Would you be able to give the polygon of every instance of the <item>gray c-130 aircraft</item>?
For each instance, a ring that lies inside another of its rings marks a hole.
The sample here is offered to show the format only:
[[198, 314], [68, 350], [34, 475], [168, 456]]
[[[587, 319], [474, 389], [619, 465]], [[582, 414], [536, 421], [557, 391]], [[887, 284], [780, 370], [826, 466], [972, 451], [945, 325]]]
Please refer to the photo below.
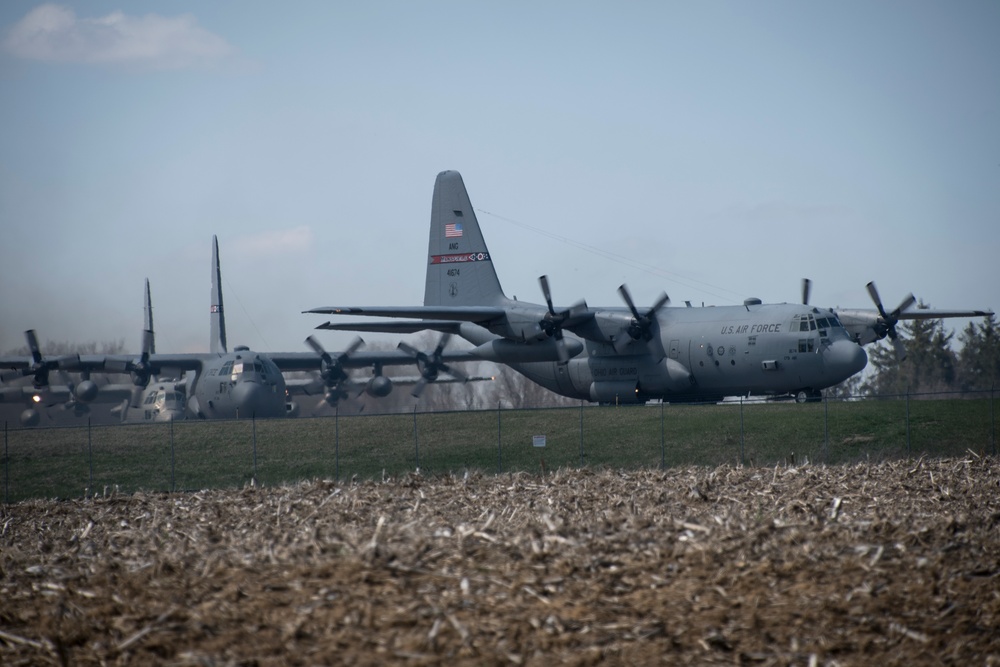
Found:
[[510, 366], [533, 381], [563, 396], [601, 403], [636, 403], [658, 398], [668, 402], [715, 401], [734, 395], [793, 395], [797, 401], [819, 400], [822, 390], [842, 382], [865, 368], [868, 359], [862, 344], [888, 336], [896, 341], [896, 322], [909, 317], [975, 317], [987, 311], [906, 311], [914, 301], [911, 294], [893, 313], [886, 313], [872, 283], [868, 289], [878, 309], [844, 311], [808, 306], [808, 281], [804, 285], [803, 304], [766, 304], [752, 297], [739, 306], [672, 308], [665, 292], [646, 311], [636, 307], [625, 284], [618, 288], [626, 307], [590, 307], [582, 301], [568, 308], [555, 308], [546, 275], [539, 278], [545, 305], [512, 300], [504, 294], [461, 175], [456, 171], [443, 171], [436, 178], [432, 204], [424, 303], [423, 307], [323, 307], [305, 311], [311, 313], [417, 319], [321, 324], [318, 329], [406, 333], [427, 330], [455, 333], [477, 346], [478, 355]]
[[[291, 394], [320, 395], [321, 401], [333, 406], [346, 397], [366, 393], [377, 398], [387, 396], [396, 384], [415, 384], [412, 394], [417, 397], [426, 385], [433, 382], [484, 380], [491, 378], [468, 378], [452, 364], [456, 362], [481, 360], [467, 351], [443, 351], [448, 339], [443, 337], [433, 352], [426, 353], [405, 345], [394, 351], [358, 352], [363, 342], [359, 337], [344, 352], [328, 353], [312, 335], [305, 340], [314, 353], [260, 353], [243, 346], [227, 349], [218, 242], [213, 235], [210, 320], [211, 340], [209, 353], [160, 354], [155, 352], [148, 281], [146, 287], [146, 306], [141, 355], [67, 355], [45, 359], [38, 350], [34, 332], [29, 332], [29, 343], [34, 342], [31, 358], [0, 358], [0, 368], [17, 368], [19, 376], [33, 375], [36, 388], [47, 388], [49, 372], [128, 373], [132, 380], [131, 397], [122, 405], [123, 421], [167, 421], [188, 416], [201, 419], [266, 418], [297, 416], [299, 409]], [[384, 365], [417, 365], [420, 375], [413, 378], [391, 378], [381, 375]], [[282, 371], [318, 371], [318, 377], [307, 380], [285, 380]], [[348, 369], [373, 367], [372, 377], [355, 379], [348, 375]], [[96, 386], [85, 395], [87, 403], [98, 399]], [[161, 374], [181, 379], [160, 380]], [[112, 396], [122, 396], [118, 384]], [[39, 423], [36, 417], [25, 426]]]

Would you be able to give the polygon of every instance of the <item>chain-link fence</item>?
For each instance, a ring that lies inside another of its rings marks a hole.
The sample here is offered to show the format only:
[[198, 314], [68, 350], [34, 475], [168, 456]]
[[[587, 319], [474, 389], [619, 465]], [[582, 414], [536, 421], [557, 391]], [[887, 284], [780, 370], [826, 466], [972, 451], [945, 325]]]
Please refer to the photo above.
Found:
[[585, 403], [577, 407], [438, 412], [264, 420], [210, 421], [189, 420], [156, 424], [38, 428], [4, 426], [2, 479], [4, 503], [31, 498], [76, 497], [114, 492], [194, 490], [208, 488], [237, 488], [250, 484], [276, 485], [314, 478], [345, 480], [380, 478], [418, 470], [427, 475], [476, 471], [500, 473], [586, 466], [625, 468], [690, 465], [773, 465], [779, 463], [834, 463], [918, 456], [996, 455], [996, 394], [992, 391], [832, 398], [813, 403], [730, 401], [708, 405], [649, 404], [640, 406], [597, 406]]

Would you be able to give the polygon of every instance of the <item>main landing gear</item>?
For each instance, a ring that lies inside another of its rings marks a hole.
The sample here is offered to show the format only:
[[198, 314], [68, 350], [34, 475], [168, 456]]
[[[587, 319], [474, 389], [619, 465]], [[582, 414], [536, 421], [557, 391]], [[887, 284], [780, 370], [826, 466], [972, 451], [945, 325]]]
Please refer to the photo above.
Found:
[[804, 403], [811, 402], [809, 403], [820, 402], [822, 399], [822, 391], [805, 388], [800, 390], [794, 394], [795, 403]]

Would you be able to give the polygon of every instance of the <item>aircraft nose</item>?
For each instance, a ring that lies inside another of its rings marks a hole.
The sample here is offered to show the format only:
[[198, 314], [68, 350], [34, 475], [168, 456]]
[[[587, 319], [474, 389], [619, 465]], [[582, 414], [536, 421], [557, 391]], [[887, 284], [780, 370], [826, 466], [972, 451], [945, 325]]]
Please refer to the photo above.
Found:
[[828, 367], [834, 370], [837, 375], [843, 375], [843, 380], [861, 371], [866, 367], [868, 359], [866, 352], [861, 346], [849, 340], [840, 340], [833, 342], [824, 354]]
[[[253, 416], [264, 418], [274, 416], [272, 393], [265, 387], [257, 382], [241, 381], [232, 388], [232, 397], [236, 404], [239, 416], [249, 418]], [[283, 403], [281, 409], [282, 414], [284, 410]]]

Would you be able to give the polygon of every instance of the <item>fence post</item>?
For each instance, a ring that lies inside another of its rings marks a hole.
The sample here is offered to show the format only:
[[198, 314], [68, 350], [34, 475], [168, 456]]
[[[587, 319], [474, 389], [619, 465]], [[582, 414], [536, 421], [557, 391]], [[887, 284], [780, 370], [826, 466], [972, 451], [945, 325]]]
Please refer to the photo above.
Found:
[[171, 493], [176, 492], [175, 469], [175, 455], [174, 432], [173, 419], [171, 419], [169, 423], [169, 437], [170, 445], [171, 463], [170, 486]]
[[501, 433], [501, 401], [498, 400], [497, 411], [497, 435], [498, 457], [498, 475], [502, 473], [502, 456]]
[[583, 419], [584, 415], [584, 402], [581, 400], [580, 409], [580, 420], [579, 424], [580, 440], [580, 464], [581, 468], [585, 466], [584, 436], [584, 423]]
[[335, 409], [335, 481], [339, 482], [339, 403]]
[[824, 445], [823, 460], [824, 464], [829, 464], [829, 433], [828, 414], [829, 396], [824, 394]]
[[4, 426], [4, 502], [6, 505], [9, 501], [9, 465], [8, 442], [8, 423], [5, 419]]
[[255, 487], [257, 484], [257, 448], [256, 429], [255, 410], [252, 414], [252, 439], [253, 461], [253, 470], [252, 483]]
[[88, 456], [89, 474], [88, 487], [93, 494], [93, 465], [92, 442], [92, 433], [91, 418], [88, 416], [87, 423], [88, 445]]
[[740, 466], [745, 465], [745, 440], [744, 417], [744, 400], [742, 394], [740, 397]]
[[661, 422], [661, 460], [660, 464], [661, 470], [665, 468], [665, 438], [664, 415], [664, 401], [661, 397], [661, 408], [660, 412]]
[[995, 432], [994, 403], [995, 381], [991, 386], [990, 402], [991, 424], [991, 447], [993, 456], [997, 455], [996, 439]]
[[905, 420], [906, 422], [906, 449], [908, 458], [912, 457], [911, 451], [910, 428], [910, 422], [909, 399], [910, 394], [908, 385], [905, 398], [906, 402]]
[[413, 427], [415, 451], [416, 466], [416, 470], [419, 474], [420, 467], [419, 458], [419, 447], [417, 423], [417, 407], [418, 406], [414, 405], [413, 412]]

